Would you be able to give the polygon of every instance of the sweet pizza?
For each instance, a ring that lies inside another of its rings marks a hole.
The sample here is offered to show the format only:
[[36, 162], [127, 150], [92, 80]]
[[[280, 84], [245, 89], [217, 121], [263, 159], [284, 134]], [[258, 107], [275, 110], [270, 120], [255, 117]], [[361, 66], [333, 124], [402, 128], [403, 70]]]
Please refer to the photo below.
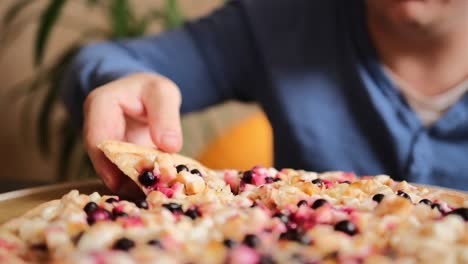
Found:
[[278, 263], [468, 263], [468, 200], [465, 194], [439, 189], [432, 189], [394, 181], [389, 176], [357, 177], [353, 173], [341, 172], [316, 173], [289, 169], [279, 170], [257, 166], [248, 171], [213, 171], [193, 160], [179, 155], [163, 153], [154, 149], [125, 143], [108, 141], [101, 144], [100, 148], [111, 161], [140, 187], [147, 196], [144, 200], [131, 201], [96, 193], [88, 195], [72, 190], [61, 199], [43, 204], [20, 217], [3, 224], [0, 228], [0, 263], [229, 263], [263, 264]]

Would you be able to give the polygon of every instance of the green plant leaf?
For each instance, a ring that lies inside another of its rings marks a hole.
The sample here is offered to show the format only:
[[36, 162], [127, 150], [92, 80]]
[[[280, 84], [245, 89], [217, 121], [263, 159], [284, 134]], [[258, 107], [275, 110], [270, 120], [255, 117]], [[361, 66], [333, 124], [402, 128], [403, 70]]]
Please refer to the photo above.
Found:
[[144, 17], [143, 18], [138, 21], [138, 22], [133, 24], [131, 29], [129, 32], [129, 37], [135, 37], [142, 36], [146, 31], [149, 25], [150, 21], [148, 18]]
[[44, 55], [45, 48], [51, 32], [59, 17], [62, 9], [67, 0], [49, 0], [49, 4], [44, 11], [41, 16], [39, 26], [36, 37], [35, 46], [35, 64], [38, 65], [42, 63]]
[[60, 86], [61, 79], [66, 68], [69, 63], [79, 49], [80, 45], [76, 45], [78, 46], [73, 46], [66, 51], [62, 55], [54, 66], [51, 70], [49, 74], [50, 80], [50, 86], [44, 99], [41, 105], [40, 110], [37, 121], [38, 123], [38, 139], [40, 151], [47, 157], [50, 153], [50, 142], [49, 138], [51, 125], [51, 119], [53, 112], [54, 106], [57, 98], [59, 94]]
[[184, 18], [179, 7], [178, 2], [177, 0], [166, 0], [164, 25], [166, 29], [171, 29], [179, 26], [184, 22]]
[[87, 0], [86, 2], [88, 6], [93, 7], [97, 5], [99, 1], [97, 0]]
[[69, 177], [67, 173], [71, 163], [73, 155], [73, 151], [78, 143], [78, 135], [71, 123], [70, 119], [65, 119], [62, 124], [61, 131], [62, 137], [59, 156], [58, 172], [58, 181], [66, 181]]
[[119, 38], [127, 36], [129, 29], [129, 23], [132, 12], [130, 8], [129, 4], [127, 0], [112, 0], [112, 4], [110, 8], [110, 16], [113, 33], [113, 38]]
[[5, 12], [3, 20], [3, 24], [5, 25], [9, 25], [16, 17], [16, 16], [30, 4], [34, 3], [36, 1], [30, 0], [16, 0], [16, 3], [15, 3]]

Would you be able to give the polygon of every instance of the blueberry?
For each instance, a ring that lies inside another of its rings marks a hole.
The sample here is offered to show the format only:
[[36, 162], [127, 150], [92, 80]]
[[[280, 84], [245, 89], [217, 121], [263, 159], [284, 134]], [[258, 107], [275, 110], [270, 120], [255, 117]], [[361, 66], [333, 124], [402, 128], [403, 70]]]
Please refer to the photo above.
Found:
[[463, 221], [468, 221], [468, 208], [458, 208], [453, 210], [448, 214], [452, 214], [457, 215], [463, 218], [465, 220]]
[[323, 181], [322, 180], [317, 178], [317, 179], [312, 180], [311, 182], [319, 187], [321, 187], [323, 185]]
[[162, 244], [159, 240], [155, 239], [151, 239], [153, 240], [150, 240], [146, 243], [149, 245], [158, 247], [162, 249], [163, 248]]
[[300, 200], [297, 204], [298, 207], [300, 207], [304, 205], [308, 205], [307, 201], [303, 200]]
[[99, 206], [94, 202], [90, 202], [86, 204], [83, 209], [88, 215], [92, 212], [99, 208]]
[[244, 172], [242, 177], [242, 181], [245, 183], [251, 184], [253, 179], [253, 172], [249, 170]]
[[440, 212], [442, 212], [441, 205], [437, 203], [433, 203], [431, 206], [431, 209], [438, 208], [436, 209]]
[[192, 174], [197, 175], [201, 177], [203, 177], [202, 173], [197, 169], [193, 169], [189, 172]]
[[372, 198], [372, 200], [378, 203], [380, 203], [383, 199], [385, 197], [384, 194], [375, 194]]
[[106, 200], [107, 203], [112, 203], [110, 204], [117, 202], [118, 202], [118, 200], [112, 197], [107, 199]]
[[185, 215], [189, 217], [193, 220], [199, 217], [200, 215], [200, 214], [197, 208], [189, 208], [185, 213]]
[[157, 179], [153, 173], [154, 172], [148, 171], [144, 171], [138, 178], [139, 182], [144, 186], [149, 187], [155, 184], [157, 180]]
[[139, 200], [135, 201], [136, 206], [142, 209], [148, 209], [149, 207], [149, 205], [147, 201], [143, 199], [144, 200]]
[[265, 180], [266, 183], [273, 183], [274, 182], [274, 178], [272, 177], [266, 177]]
[[274, 180], [274, 182], [278, 182], [282, 180], [279, 178], [274, 178], [273, 182]]
[[113, 248], [113, 249], [120, 250], [128, 251], [129, 250], [135, 246], [135, 242], [129, 239], [124, 237], [125, 238], [121, 238], [114, 243]]
[[189, 170], [187, 166], [182, 164], [177, 166], [176, 167], [177, 173], [178, 173], [185, 170], [186, 171], [188, 172]]
[[351, 236], [352, 236], [358, 233], [357, 227], [350, 221], [346, 220], [343, 220], [334, 225], [334, 230], [343, 232]]
[[276, 217], [280, 219], [281, 221], [281, 222], [285, 223], [285, 224], [289, 222], [289, 217], [286, 215], [282, 213], [278, 212], [274, 214], [273, 217]]
[[120, 217], [128, 217], [128, 214], [122, 211], [118, 210], [115, 207], [112, 211], [112, 219], [115, 220]]
[[299, 234], [297, 230], [295, 229], [288, 229], [288, 230], [280, 234], [279, 240], [298, 240], [299, 236]]
[[161, 205], [173, 213], [179, 212], [179, 213], [183, 212], [182, 210], [182, 206], [179, 204], [171, 202], [172, 203], [168, 203]]
[[260, 264], [274, 264], [277, 262], [271, 257], [273, 256], [263, 255], [261, 256], [260, 257], [260, 258], [258, 262]]
[[296, 229], [288, 229], [288, 230], [280, 234], [279, 240], [284, 240], [295, 241], [297, 242], [305, 245], [309, 245], [311, 243], [311, 239], [307, 236], [303, 234], [302, 234]]
[[93, 224], [98, 221], [102, 221], [107, 220], [112, 218], [112, 217], [111, 213], [106, 210], [102, 208], [98, 208], [90, 213], [87, 218], [88, 224], [92, 225]]
[[424, 204], [431, 206], [429, 205], [432, 205], [432, 202], [428, 199], [423, 199], [418, 202]]
[[234, 240], [228, 239], [224, 239], [223, 241], [223, 245], [228, 248], [231, 248], [235, 246], [236, 242]]
[[251, 248], [255, 248], [260, 244], [260, 240], [256, 235], [252, 234], [247, 234], [244, 238], [243, 243], [247, 246]]
[[397, 193], [397, 195], [407, 199], [411, 201], [411, 197], [406, 193], [400, 190], [398, 190]]
[[35, 244], [31, 245], [31, 247], [33, 250], [44, 251], [48, 251], [48, 247], [47, 244], [43, 243], [38, 243], [40, 244]]
[[316, 200], [315, 200], [313, 204], [311, 206], [312, 209], [317, 209], [321, 207], [326, 204], [327, 204], [327, 201], [324, 199], [318, 199]]

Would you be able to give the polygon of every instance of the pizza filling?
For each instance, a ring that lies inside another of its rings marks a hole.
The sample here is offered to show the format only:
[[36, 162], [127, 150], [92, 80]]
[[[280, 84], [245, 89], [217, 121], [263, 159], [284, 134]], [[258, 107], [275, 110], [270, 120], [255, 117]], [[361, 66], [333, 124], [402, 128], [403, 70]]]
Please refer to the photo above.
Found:
[[358, 178], [355, 174], [346, 172], [315, 173], [288, 169], [277, 170], [257, 166], [242, 172], [230, 170], [219, 173], [208, 170], [194, 163], [178, 160], [169, 155], [155, 155], [150, 150], [142, 160], [135, 161], [135, 179], [147, 195], [146, 199], [132, 202], [121, 199], [117, 196], [85, 195], [72, 191], [60, 200], [40, 210], [5, 224], [0, 229], [0, 261], [5, 263], [46, 262], [60, 261], [67, 263], [155, 263], [227, 263], [395, 263], [468, 263], [468, 203], [465, 199], [415, 187], [405, 182], [395, 182], [387, 176], [365, 177]]

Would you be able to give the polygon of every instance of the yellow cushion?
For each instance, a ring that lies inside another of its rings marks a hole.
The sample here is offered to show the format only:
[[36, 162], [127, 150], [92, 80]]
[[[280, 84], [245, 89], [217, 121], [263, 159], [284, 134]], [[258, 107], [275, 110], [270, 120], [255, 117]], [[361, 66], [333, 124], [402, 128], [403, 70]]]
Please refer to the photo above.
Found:
[[273, 166], [273, 154], [272, 131], [268, 120], [262, 112], [258, 112], [235, 125], [227, 130], [227, 131], [207, 145], [207, 146], [198, 158], [202, 163], [211, 168], [216, 169], [231, 169], [246, 170], [251, 168], [256, 165], [261, 165], [269, 167]]

